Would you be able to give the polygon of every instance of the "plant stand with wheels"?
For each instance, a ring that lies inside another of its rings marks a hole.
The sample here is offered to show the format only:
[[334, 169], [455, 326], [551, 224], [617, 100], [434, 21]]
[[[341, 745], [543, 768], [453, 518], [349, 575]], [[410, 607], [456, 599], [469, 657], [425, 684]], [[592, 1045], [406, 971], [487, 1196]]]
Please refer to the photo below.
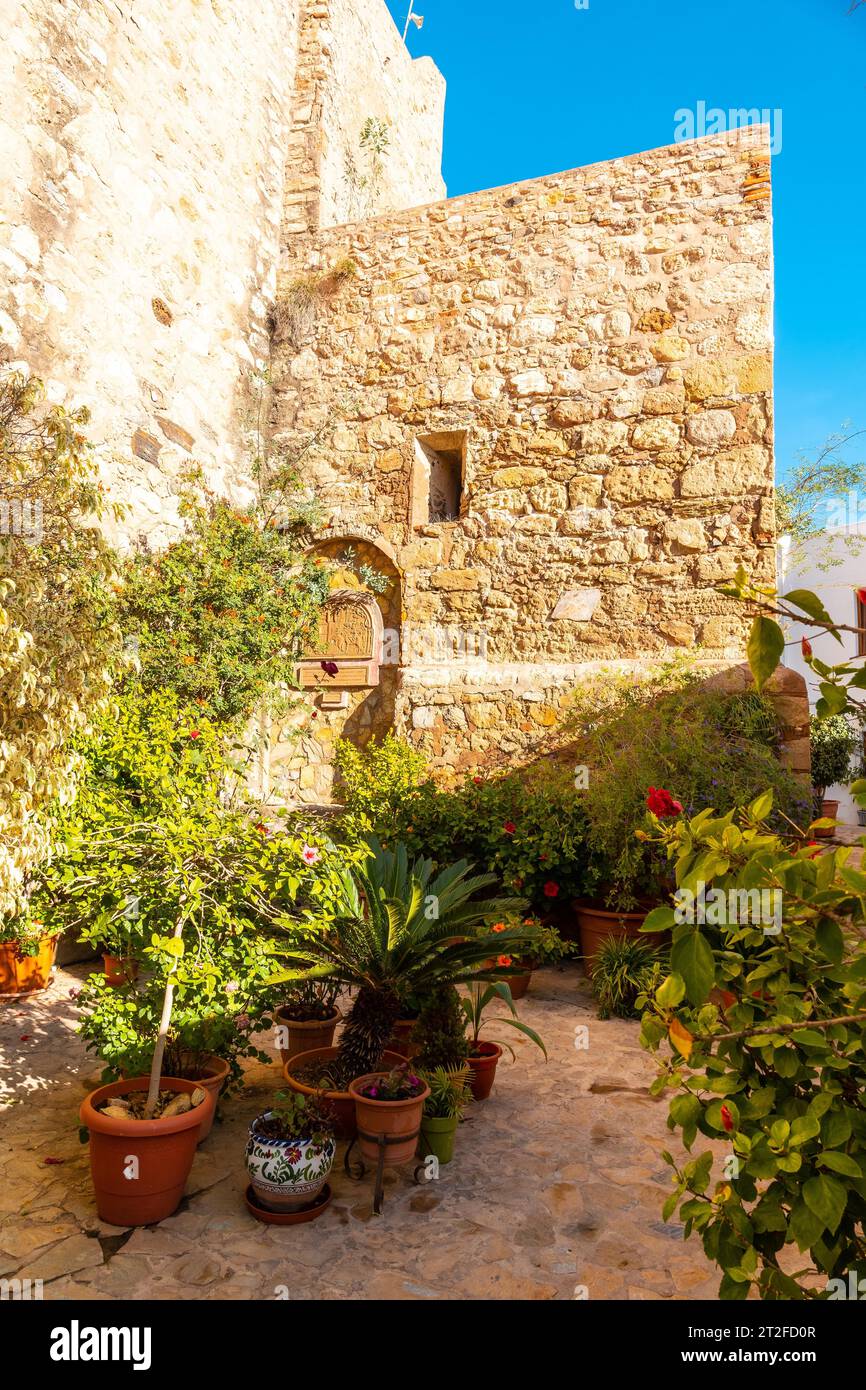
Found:
[[[388, 1146], [406, 1142], [407, 1138], [418, 1138], [420, 1130], [413, 1136], [379, 1134], [375, 1135], [360, 1131], [349, 1143], [344, 1158], [344, 1168], [347, 1175], [352, 1181], [361, 1181], [368, 1171], [364, 1158], [360, 1156], [353, 1162], [351, 1157], [359, 1138], [377, 1146], [378, 1154], [373, 1204], [373, 1213], [381, 1216], [384, 1191], [384, 1174]], [[421, 1162], [414, 1167], [413, 1180], [417, 1186], [421, 1184], [421, 1175], [425, 1170], [425, 1163]]]

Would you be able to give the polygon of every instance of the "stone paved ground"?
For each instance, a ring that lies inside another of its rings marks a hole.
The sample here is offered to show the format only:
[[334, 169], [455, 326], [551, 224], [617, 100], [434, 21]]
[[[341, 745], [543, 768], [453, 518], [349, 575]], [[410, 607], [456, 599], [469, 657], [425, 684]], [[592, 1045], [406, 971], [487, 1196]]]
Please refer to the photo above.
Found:
[[[270, 1228], [257, 1223], [245, 1210], [243, 1153], [248, 1123], [268, 1102], [281, 1081], [278, 1067], [253, 1066], [244, 1094], [224, 1106], [224, 1118], [199, 1150], [181, 1209], [158, 1227], [127, 1231], [99, 1222], [91, 1193], [87, 1149], [78, 1142], [78, 1104], [98, 1072], [74, 1033], [76, 1010], [68, 992], [91, 966], [58, 971], [51, 990], [24, 1003], [0, 1002], [0, 1277], [43, 1279], [45, 1299], [269, 1299], [284, 1284], [294, 1299], [572, 1299], [579, 1284], [595, 1299], [688, 1299], [714, 1297], [718, 1280], [695, 1244], [684, 1245], [679, 1227], [664, 1224], [659, 1213], [670, 1182], [659, 1152], [672, 1143], [665, 1126], [666, 1105], [646, 1093], [653, 1066], [639, 1048], [635, 1023], [597, 1020], [587, 984], [577, 967], [537, 974], [521, 1010], [549, 1045], [548, 1065], [530, 1043], [518, 1040], [516, 1065], [501, 1064], [492, 1098], [470, 1110], [458, 1136], [457, 1154], [439, 1181], [415, 1187], [408, 1169], [389, 1177], [383, 1217], [371, 1215], [372, 1179], [354, 1184], [335, 1164], [332, 1207], [315, 1223], [297, 1228]], [[575, 1028], [589, 1024], [589, 1051], [574, 1049]]]

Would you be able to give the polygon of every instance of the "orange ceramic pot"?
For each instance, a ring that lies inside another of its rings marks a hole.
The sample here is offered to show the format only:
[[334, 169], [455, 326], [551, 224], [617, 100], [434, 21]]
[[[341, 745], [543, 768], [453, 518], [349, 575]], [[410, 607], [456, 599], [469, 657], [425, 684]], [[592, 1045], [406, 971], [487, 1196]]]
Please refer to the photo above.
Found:
[[533, 973], [533, 969], [529, 966], [521, 974], [507, 977], [505, 981], [509, 986], [513, 1000], [518, 1000], [523, 998], [527, 993], [529, 989]]
[[13, 941], [0, 943], [0, 995], [21, 995], [44, 990], [49, 984], [55, 959], [59, 934], [41, 938], [37, 955], [19, 955], [17, 943]]
[[384, 1166], [389, 1167], [398, 1166], [413, 1160], [418, 1143], [424, 1102], [430, 1094], [430, 1088], [425, 1084], [417, 1096], [395, 1101], [372, 1099], [362, 1094], [363, 1088], [385, 1076], [387, 1072], [374, 1072], [355, 1079], [349, 1084], [349, 1093], [354, 1099], [359, 1148], [363, 1157], [372, 1165], [378, 1162], [380, 1150], [377, 1140], [380, 1135], [388, 1140], [384, 1153]]
[[478, 1045], [478, 1055], [468, 1057], [468, 1064], [470, 1071], [470, 1087], [475, 1100], [480, 1101], [489, 1097], [494, 1083], [496, 1068], [503, 1049], [496, 1044], [481, 1041]]
[[[840, 804], [838, 800], [823, 799], [821, 809], [821, 817], [836, 820]], [[835, 833], [835, 827], [819, 827], [812, 831], [814, 838], [832, 839]]]
[[657, 933], [643, 934], [640, 929], [649, 911], [649, 907], [637, 912], [618, 912], [605, 910], [586, 903], [575, 902], [575, 908], [579, 929], [581, 953], [586, 973], [591, 977], [594, 961], [605, 941], [612, 937], [619, 939], [641, 939], [649, 945], [657, 947], [664, 945], [667, 939], [665, 935]]
[[[286, 1063], [299, 1054], [312, 1050], [331, 1047], [333, 1043], [336, 1028], [342, 1016], [339, 1010], [335, 1010], [331, 1018], [324, 1020], [296, 1021], [287, 1016], [287, 1006], [282, 1006], [275, 1011], [276, 1027], [285, 1031], [286, 1045], [279, 1048], [282, 1062]], [[278, 1033], [278, 1041], [282, 1044], [282, 1035]]]
[[199, 1132], [199, 1142], [203, 1141], [210, 1133], [214, 1122], [220, 1093], [230, 1073], [229, 1063], [216, 1056], [210, 1056], [203, 1059], [199, 1074], [193, 1082], [209, 1093], [214, 1102], [208, 1114], [203, 1116]]
[[117, 988], [132, 982], [137, 978], [139, 971], [139, 962], [131, 957], [120, 958], [103, 952], [104, 971], [108, 985], [113, 988]]
[[[289, 1088], [303, 1095], [320, 1097], [327, 1102], [333, 1113], [336, 1137], [349, 1140], [355, 1137], [356, 1131], [355, 1101], [349, 1091], [331, 1090], [321, 1090], [297, 1079], [296, 1073], [306, 1067], [326, 1061], [333, 1061], [338, 1055], [338, 1047], [319, 1048], [297, 1055], [288, 1063], [284, 1065], [284, 1075]], [[381, 1064], [391, 1070], [408, 1061], [406, 1057], [390, 1050], [384, 1052]]]
[[[183, 1114], [163, 1119], [137, 1121], [107, 1117], [97, 1108], [105, 1100], [148, 1089], [149, 1077], [138, 1077], [101, 1087], [85, 1098], [80, 1107], [80, 1121], [89, 1130], [91, 1170], [99, 1217], [112, 1225], [126, 1227], [150, 1224], [169, 1217], [180, 1203], [196, 1151], [201, 1124], [212, 1118], [214, 1099], [209, 1091], [201, 1105]], [[191, 1094], [201, 1083], [178, 1078], [160, 1078], [161, 1089]]]

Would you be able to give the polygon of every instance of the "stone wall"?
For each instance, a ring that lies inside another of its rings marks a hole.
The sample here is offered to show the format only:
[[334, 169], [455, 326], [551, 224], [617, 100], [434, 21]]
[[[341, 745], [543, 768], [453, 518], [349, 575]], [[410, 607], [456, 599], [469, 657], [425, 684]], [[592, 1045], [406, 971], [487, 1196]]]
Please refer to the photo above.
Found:
[[[403, 653], [396, 721], [444, 772], [484, 766], [506, 742], [517, 751], [557, 720], [557, 710], [581, 673], [613, 660], [638, 662], [700, 647], [702, 659], [727, 665], [744, 651], [746, 621], [714, 587], [741, 563], [764, 583], [774, 577], [772, 478], [772, 248], [767, 131], [745, 146], [742, 132], [675, 146], [302, 238], [281, 284], [351, 258], [357, 274], [321, 305], [303, 337], [282, 345], [273, 362], [275, 439], [290, 448], [311, 431], [322, 435], [305, 456], [305, 469], [331, 517], [327, 534], [382, 541], [404, 577], [404, 620], [419, 630], [462, 632], [467, 659], [431, 663], [422, 652]], [[418, 438], [464, 450], [463, 496], [459, 519], [429, 524], [418, 507], [425, 466]]]
[[229, 0], [125, 0], [110, 4], [95, 0], [59, 5], [53, 0], [3, 1], [11, 21], [4, 26], [0, 150], [4, 175], [0, 199], [0, 332], [16, 358], [47, 379], [53, 400], [90, 405], [93, 430], [113, 492], [130, 504], [129, 531], [161, 541], [177, 519], [173, 493], [177, 473], [192, 456], [204, 465], [215, 488], [230, 494], [241, 483], [246, 377], [269, 355], [268, 312], [274, 290], [295, 57], [297, 2], [270, 0], [249, 8], [241, 25]]
[[[441, 171], [445, 92], [445, 81], [430, 58], [412, 59], [382, 0], [319, 0], [304, 7], [301, 24], [298, 73], [290, 148], [292, 166], [287, 184], [284, 235], [291, 259], [293, 236], [393, 209], [411, 207], [444, 198], [446, 190]], [[378, 180], [371, 176], [371, 166], [359, 142], [367, 119], [388, 123], [388, 143]]]
[[[14, 361], [45, 378], [52, 401], [88, 405], [106, 482], [130, 507], [123, 534], [161, 544], [176, 530], [179, 474], [195, 459], [214, 490], [243, 502], [249, 495], [249, 466], [263, 370], [267, 368], [281, 234], [288, 244], [298, 224], [309, 231], [307, 208], [331, 221], [341, 213], [343, 155], [363, 114], [390, 116], [394, 140], [383, 177], [383, 197], [394, 207], [439, 196], [443, 82], [429, 60], [412, 63], [382, 0], [331, 0], [330, 5], [279, 0], [243, 5], [227, 0], [0, 0], [3, 40], [0, 59], [0, 340]], [[315, 103], [307, 100], [311, 73], [320, 63], [322, 80]], [[300, 24], [305, 44], [297, 65]], [[311, 146], [319, 155], [307, 168]]]

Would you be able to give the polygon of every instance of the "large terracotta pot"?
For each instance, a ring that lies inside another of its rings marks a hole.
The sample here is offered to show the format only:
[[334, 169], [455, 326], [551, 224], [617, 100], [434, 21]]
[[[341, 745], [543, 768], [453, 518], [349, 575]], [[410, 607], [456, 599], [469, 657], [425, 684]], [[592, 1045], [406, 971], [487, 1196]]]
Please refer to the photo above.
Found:
[[118, 988], [128, 983], [135, 981], [139, 972], [139, 962], [132, 957], [117, 957], [107, 953], [103, 953], [104, 970], [107, 984], [113, 988]]
[[527, 967], [521, 974], [507, 977], [505, 981], [509, 986], [513, 1000], [518, 1000], [523, 998], [527, 993], [530, 987], [533, 971], [532, 967]]
[[470, 1087], [475, 1100], [480, 1101], [488, 1098], [494, 1083], [496, 1068], [503, 1049], [496, 1044], [488, 1042], [479, 1042], [478, 1047], [479, 1056], [469, 1056], [468, 1061], [470, 1072]]
[[[840, 804], [838, 800], [824, 799], [821, 806], [821, 817], [836, 820]], [[814, 830], [813, 834], [815, 838], [824, 838], [828, 839], [833, 838], [835, 831], [835, 827], [819, 827]]]
[[271, 1112], [266, 1112], [255, 1119], [250, 1127], [245, 1159], [250, 1179], [257, 1200], [264, 1209], [278, 1212], [297, 1211], [314, 1202], [324, 1186], [332, 1167], [336, 1149], [335, 1141], [331, 1138], [316, 1144], [310, 1139], [289, 1140], [269, 1138], [257, 1133], [259, 1121], [269, 1119]]
[[[287, 1006], [282, 1006], [274, 1012], [278, 1028], [286, 1030], [286, 1046], [279, 1046], [282, 1063], [286, 1063], [299, 1054], [312, 1050], [332, 1046], [336, 1028], [342, 1017], [340, 1011], [335, 1009], [331, 1018], [324, 1020], [296, 1021], [287, 1016]], [[278, 1033], [278, 1042], [283, 1041]]]
[[362, 1156], [371, 1164], [378, 1163], [380, 1150], [377, 1138], [383, 1134], [388, 1141], [384, 1151], [384, 1166], [389, 1167], [398, 1166], [414, 1159], [420, 1132], [424, 1102], [430, 1094], [430, 1088], [425, 1084], [417, 1096], [393, 1101], [373, 1099], [361, 1094], [364, 1087], [380, 1079], [388, 1073], [379, 1071], [357, 1078], [350, 1083], [349, 1092], [354, 1099], [359, 1146]]
[[[355, 1102], [349, 1091], [329, 1090], [322, 1091], [296, 1078], [296, 1073], [306, 1067], [324, 1061], [332, 1061], [338, 1056], [338, 1047], [331, 1047], [314, 1049], [295, 1056], [283, 1069], [286, 1081], [290, 1089], [308, 1096], [319, 1096], [327, 1102], [333, 1113], [336, 1136], [341, 1139], [353, 1139], [356, 1133]], [[382, 1066], [394, 1069], [407, 1061], [407, 1057], [389, 1050], [383, 1053]]]
[[[201, 1124], [212, 1117], [214, 1099], [208, 1091], [202, 1104], [182, 1114], [164, 1119], [138, 1121], [107, 1117], [96, 1108], [105, 1100], [148, 1089], [149, 1077], [140, 1077], [107, 1084], [88, 1095], [80, 1106], [80, 1121], [89, 1130], [91, 1170], [99, 1217], [110, 1224], [123, 1227], [137, 1226], [158, 1222], [172, 1214], [180, 1203], [195, 1154]], [[192, 1094], [200, 1083], [178, 1078], [160, 1078], [161, 1089]], [[128, 1177], [134, 1159], [138, 1167], [134, 1176]]]
[[635, 912], [619, 912], [606, 910], [587, 903], [576, 902], [574, 905], [579, 927], [581, 952], [587, 974], [591, 976], [594, 960], [605, 941], [612, 937], [619, 939], [640, 939], [655, 947], [663, 946], [667, 939], [664, 934], [656, 933], [643, 934], [640, 930], [650, 908]]
[[59, 933], [41, 938], [37, 955], [19, 956], [16, 941], [0, 943], [0, 995], [15, 996], [44, 990], [50, 983], [51, 973], [55, 959]]
[[211, 1132], [216, 1114], [217, 1106], [220, 1094], [230, 1073], [229, 1063], [215, 1055], [203, 1058], [195, 1083], [199, 1085], [212, 1096], [213, 1102], [209, 1115], [203, 1117], [199, 1135], [199, 1142], [203, 1141]]

